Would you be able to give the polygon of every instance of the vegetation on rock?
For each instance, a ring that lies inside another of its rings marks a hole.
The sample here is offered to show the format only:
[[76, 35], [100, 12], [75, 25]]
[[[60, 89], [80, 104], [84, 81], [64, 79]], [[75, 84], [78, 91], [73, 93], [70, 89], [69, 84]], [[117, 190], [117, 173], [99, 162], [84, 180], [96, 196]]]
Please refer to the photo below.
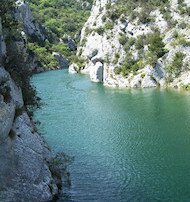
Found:
[[[5, 68], [10, 74], [14, 81], [21, 87], [23, 94], [23, 98], [26, 106], [31, 107], [38, 107], [39, 105], [39, 99], [36, 95], [36, 91], [35, 90], [30, 83], [31, 72], [29, 71], [29, 67], [27, 63], [26, 64], [26, 59], [27, 55], [23, 55], [23, 49], [27, 47], [19, 47], [16, 42], [20, 42], [24, 45], [22, 36], [21, 35], [21, 26], [15, 19], [12, 13], [15, 8], [15, 3], [11, 0], [7, 0], [2, 2], [0, 5], [0, 11], [2, 11], [1, 15], [2, 23], [4, 30], [5, 39], [7, 52], [6, 54], [6, 58], [4, 58], [3, 63], [3, 64]], [[7, 98], [8, 100], [8, 91], [6, 91]]]
[[49, 30], [51, 34], [51, 38], [53, 38], [53, 41], [48, 40], [41, 42], [37, 42], [31, 39], [30, 41], [29, 48], [31, 51], [38, 55], [39, 60], [41, 64], [44, 68], [49, 69], [56, 68], [58, 65], [56, 59], [50, 54], [53, 52], [58, 52], [66, 57], [70, 60], [72, 60], [71, 56], [76, 54], [76, 51], [69, 48], [67, 41], [69, 36], [70, 37], [75, 40], [76, 43], [78, 43], [80, 36], [80, 31], [83, 25], [86, 21], [90, 13], [89, 7], [92, 3], [92, 0], [88, 0], [82, 4], [82, 1], [68, 0], [61, 1], [59, 0], [54, 0], [50, 1], [46, 0], [28, 0], [33, 12], [35, 18], [38, 22]]

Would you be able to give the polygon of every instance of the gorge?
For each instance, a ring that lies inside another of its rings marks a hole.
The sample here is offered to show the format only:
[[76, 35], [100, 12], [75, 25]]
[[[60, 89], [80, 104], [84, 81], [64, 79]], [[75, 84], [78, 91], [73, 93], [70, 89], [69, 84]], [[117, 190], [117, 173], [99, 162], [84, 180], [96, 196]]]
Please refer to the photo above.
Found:
[[[1, 0], [0, 7], [0, 163], [0, 202], [49, 201], [186, 201], [190, 200], [189, 184], [190, 178], [189, 174], [190, 164], [189, 156], [190, 130], [189, 94], [190, 86], [190, 16], [190, 0], [184, 0], [82, 0]], [[62, 68], [65, 70], [48, 71]]]

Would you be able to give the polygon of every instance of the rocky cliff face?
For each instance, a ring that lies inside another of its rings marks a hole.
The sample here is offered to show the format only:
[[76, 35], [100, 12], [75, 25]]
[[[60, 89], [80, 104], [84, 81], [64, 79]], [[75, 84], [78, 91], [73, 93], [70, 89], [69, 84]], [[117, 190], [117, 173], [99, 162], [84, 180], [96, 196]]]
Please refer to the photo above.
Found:
[[[54, 35], [46, 28], [36, 21], [30, 8], [28, 3], [26, 1], [22, 0], [17, 0], [16, 3], [16, 7], [14, 10], [14, 16], [16, 20], [20, 23], [23, 28], [22, 34], [26, 42], [27, 41], [28, 41], [39, 44], [45, 44], [46, 40], [52, 43], [56, 43], [60, 42], [60, 39]], [[35, 53], [32, 53], [28, 55], [27, 62], [29, 65], [31, 71], [36, 72], [40, 72], [48, 69], [44, 67], [40, 63], [39, 59]], [[68, 61], [64, 56], [57, 52], [51, 52], [52, 56], [57, 60], [57, 67], [51, 67], [52, 69], [59, 68], [68, 68]], [[70, 38], [69, 37], [67, 41], [68, 47], [72, 50], [76, 50], [76, 45], [74, 41]]]
[[[0, 163], [0, 201], [4, 202], [9, 201], [48, 201], [52, 199], [54, 195], [58, 193], [58, 189], [54, 178], [49, 168], [48, 162], [52, 160], [51, 153], [43, 139], [36, 131], [33, 123], [26, 112], [23, 100], [22, 91], [20, 87], [15, 82], [11, 77], [8, 71], [6, 71], [3, 65], [5, 60], [7, 60], [8, 51], [6, 48], [5, 38], [4, 33], [8, 34], [8, 30], [4, 30], [1, 23], [1, 16], [0, 19]], [[23, 54], [27, 53], [25, 49], [24, 38], [23, 41], [15, 41], [15, 45]]]
[[[46, 40], [47, 39], [51, 38], [50, 34], [49, 34], [48, 30], [41, 26], [34, 18], [31, 10], [27, 2], [26, 2], [22, 0], [17, 0], [16, 2], [16, 6], [13, 12], [13, 14], [15, 18], [20, 24], [23, 28], [22, 32], [23, 40], [21, 43], [21, 45], [24, 41], [25, 45], [25, 53], [27, 50], [26, 45], [27, 45], [28, 37], [33, 41], [39, 42], [41, 41], [42, 42]], [[29, 68], [30, 71], [39, 72], [43, 71], [43, 69], [39, 63], [37, 56], [34, 54], [24, 54], [27, 55], [27, 58], [26, 58]], [[21, 47], [21, 51], [24, 51], [23, 48], [24, 47]]]
[[[79, 58], [86, 62], [82, 64], [72, 64], [69, 70], [72, 74], [78, 71], [82, 73], [89, 74], [92, 81], [101, 82], [106, 86], [119, 87], [126, 87], [133, 88], [140, 87], [142, 88], [159, 86], [164, 87], [169, 86], [177, 88], [189, 88], [190, 80], [190, 70], [189, 66], [190, 54], [190, 41], [189, 37], [190, 31], [189, 25], [190, 19], [188, 10], [190, 5], [190, 0], [180, 1], [175, 0], [167, 1], [159, 1], [159, 6], [151, 5], [148, 0], [146, 4], [136, 0], [135, 4], [128, 0], [96, 0], [91, 10], [91, 14], [82, 31], [80, 45], [77, 54]], [[132, 10], [127, 8], [132, 6]]]
[[24, 29], [25, 33], [36, 38], [41, 41], [43, 41], [48, 38], [48, 30], [47, 30], [40, 25], [34, 18], [29, 6], [28, 5], [27, 3], [22, 0], [17, 0], [19, 1], [16, 1], [17, 6], [15, 10], [15, 14], [16, 19], [24, 25]]

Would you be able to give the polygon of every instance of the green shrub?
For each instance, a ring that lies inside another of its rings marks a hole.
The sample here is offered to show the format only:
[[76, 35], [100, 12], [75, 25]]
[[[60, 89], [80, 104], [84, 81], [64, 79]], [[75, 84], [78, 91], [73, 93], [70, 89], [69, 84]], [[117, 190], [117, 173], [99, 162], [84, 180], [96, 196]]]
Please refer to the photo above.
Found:
[[182, 89], [189, 91], [190, 89], [190, 82], [189, 84], [184, 85], [183, 84]]
[[144, 48], [144, 46], [148, 43], [146, 41], [146, 37], [143, 35], [142, 35], [138, 37], [135, 43], [135, 45], [136, 49], [140, 50]]
[[179, 34], [176, 30], [173, 32], [173, 38], [178, 38]]
[[180, 22], [182, 23], [178, 24], [178, 27], [182, 29], [184, 29], [188, 27], [188, 24], [184, 22]]
[[143, 60], [140, 59], [136, 60], [135, 60], [131, 54], [127, 54], [125, 60], [121, 66], [119, 66], [115, 67], [114, 71], [116, 74], [120, 74], [124, 76], [125, 77], [127, 77], [130, 72], [133, 72], [135, 75], [135, 72], [144, 67], [144, 63]]
[[167, 72], [168, 70], [169, 75], [173, 75], [176, 76], [181, 72], [183, 64], [183, 60], [185, 56], [185, 54], [181, 52], [177, 52], [174, 57], [172, 62], [167, 68]]
[[131, 37], [131, 38], [128, 39], [127, 43], [125, 43], [124, 48], [125, 52], [128, 53], [130, 49], [135, 43], [135, 39]]
[[102, 19], [102, 22], [105, 22], [107, 18], [106, 15], [103, 15], [101, 19]]
[[88, 29], [90, 28], [86, 27], [85, 32], [85, 36], [87, 36], [93, 32], [95, 30], [91, 29]]
[[165, 45], [162, 40], [162, 37], [161, 37], [159, 32], [154, 32], [156, 33], [151, 34], [148, 36], [149, 50], [153, 53], [159, 58], [161, 57], [167, 52], [164, 47], [165, 47]]
[[190, 6], [186, 8], [186, 14], [190, 16]]
[[116, 74], [120, 74], [122, 70], [121, 66], [116, 66], [114, 69], [114, 73]]
[[84, 68], [86, 64], [86, 60], [84, 58], [74, 55], [70, 57], [72, 63], [73, 63], [77, 64], [79, 68], [78, 71], [79, 71]]
[[148, 12], [146, 8], [143, 8], [139, 14], [138, 16], [139, 20], [138, 22], [140, 23], [144, 23], [143, 24], [151, 22], [151, 19], [149, 11]]
[[185, 35], [178, 35], [175, 39], [171, 44], [173, 46], [181, 45], [184, 46], [190, 46], [190, 41], [187, 40], [184, 36]]
[[120, 54], [118, 53], [116, 53], [115, 56], [115, 58], [119, 59], [120, 58]]
[[117, 64], [118, 61], [120, 57], [120, 54], [119, 53], [115, 53], [115, 59], [113, 60], [113, 64]]
[[52, 56], [51, 52], [50, 52], [44, 47], [40, 47], [38, 44], [34, 43], [28, 43], [28, 48], [31, 52], [35, 53], [38, 58], [39, 61], [42, 67], [52, 69], [52, 68], [56, 68], [58, 67], [58, 63], [56, 59], [55, 60], [54, 56]]
[[[50, 0], [52, 1], [44, 0], [28, 0], [31, 8], [32, 8], [35, 19], [37, 21], [45, 27], [47, 27], [49, 31], [48, 32], [50, 35], [49, 44], [47, 48], [47, 43], [36, 41], [36, 38], [30, 36], [30, 43], [35, 43], [35, 46], [33, 52], [38, 52], [39, 63], [41, 63], [44, 68], [51, 68], [57, 66], [55, 58], [51, 56], [51, 52], [55, 51], [60, 53], [68, 58], [77, 52], [69, 50], [69, 49], [67, 44], [60, 43], [56, 40], [60, 38], [64, 40], [68, 35], [75, 39], [78, 44], [80, 40], [80, 32], [89, 15], [91, 11], [86, 8], [82, 7], [81, 2], [74, 0]], [[86, 35], [90, 34], [93, 30], [86, 30]], [[91, 4], [94, 2], [91, 0], [85, 0]], [[42, 49], [45, 45], [46, 50]], [[41, 56], [44, 55], [44, 58]]]
[[104, 35], [103, 34], [105, 30], [105, 28], [103, 27], [99, 27], [94, 30], [100, 35]]
[[63, 43], [56, 43], [55, 45], [54, 43], [50, 49], [52, 52], [58, 52], [63, 55], [67, 57], [68, 57], [72, 54], [71, 53], [68, 47], [68, 46]]
[[153, 66], [155, 66], [157, 62], [158, 58], [157, 55], [152, 52], [148, 51], [150, 52], [147, 52], [145, 56], [146, 64]]
[[127, 36], [125, 36], [127, 35], [122, 33], [119, 39], [119, 43], [122, 45], [125, 45], [129, 39]]
[[[34, 12], [36, 17], [37, 21], [44, 25], [59, 37], [61, 37], [65, 35], [68, 35], [74, 37], [76, 33], [79, 33], [83, 25], [86, 21], [90, 13], [91, 12], [87, 9], [82, 7], [80, 2], [73, 0], [66, 0], [62, 1], [54, 0], [49, 1], [45, 0], [28, 0], [28, 1]], [[92, 0], [86, 0], [90, 3], [92, 3]]]
[[114, 23], [112, 22], [107, 22], [104, 27], [105, 29], [109, 30], [113, 29], [114, 25]]

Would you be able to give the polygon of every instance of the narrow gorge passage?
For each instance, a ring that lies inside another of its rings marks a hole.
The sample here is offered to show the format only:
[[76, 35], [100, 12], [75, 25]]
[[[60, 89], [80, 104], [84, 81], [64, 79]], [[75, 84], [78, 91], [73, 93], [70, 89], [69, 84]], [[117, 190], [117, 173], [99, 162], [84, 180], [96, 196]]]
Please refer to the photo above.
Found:
[[74, 157], [74, 162], [69, 168], [71, 175], [72, 185], [67, 194], [67, 198], [62, 198], [60, 201], [144, 201], [190, 201], [190, 160], [189, 156], [190, 152], [190, 94], [176, 91], [171, 91], [155, 89], [137, 90], [123, 90], [106, 88], [100, 84], [93, 83], [83, 75], [69, 75], [66, 69], [38, 74], [33, 76], [32, 82], [37, 89], [38, 94], [42, 99], [45, 104], [39, 110], [35, 112], [35, 119], [40, 121], [39, 131], [43, 134], [48, 143], [55, 152], [64, 152], [69, 155]]

